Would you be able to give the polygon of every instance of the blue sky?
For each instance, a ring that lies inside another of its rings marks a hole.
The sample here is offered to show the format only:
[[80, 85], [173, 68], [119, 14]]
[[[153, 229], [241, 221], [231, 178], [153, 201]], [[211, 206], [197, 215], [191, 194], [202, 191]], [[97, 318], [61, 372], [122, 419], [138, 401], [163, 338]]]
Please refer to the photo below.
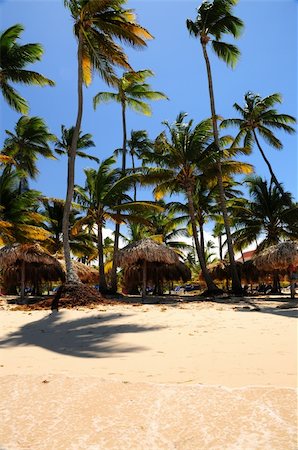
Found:
[[[147, 129], [150, 137], [154, 138], [163, 129], [162, 120], [172, 121], [180, 111], [186, 111], [196, 122], [210, 116], [206, 74], [199, 42], [189, 36], [185, 24], [186, 18], [194, 18], [198, 1], [176, 1], [144, 0], [138, 1], [129, 1], [128, 5], [136, 10], [140, 24], [146, 27], [156, 38], [148, 43], [148, 48], [140, 51], [128, 49], [131, 65], [137, 70], [148, 68], [154, 71], [156, 76], [150, 80], [153, 88], [165, 92], [171, 100], [153, 103], [153, 117], [147, 118], [132, 112], [128, 114], [128, 130]], [[235, 71], [227, 68], [224, 63], [211, 56], [217, 111], [223, 117], [235, 117], [232, 106], [234, 102], [242, 103], [244, 93], [249, 90], [264, 96], [279, 91], [283, 97], [283, 103], [279, 108], [280, 112], [297, 116], [297, 2], [293, 0], [261, 0], [255, 1], [241, 0], [234, 12], [245, 22], [245, 31], [237, 43], [242, 55]], [[33, 69], [56, 81], [56, 88], [46, 88], [18, 86], [18, 90], [30, 102], [30, 115], [36, 115], [44, 118], [52, 133], [59, 135], [61, 123], [68, 127], [74, 124], [76, 116], [76, 42], [73, 35], [70, 14], [64, 7], [62, 0], [14, 1], [0, 1], [1, 30], [19, 22], [25, 26], [21, 43], [38, 42], [44, 46], [44, 57]], [[100, 159], [105, 158], [122, 143], [120, 105], [102, 105], [94, 112], [91, 99], [99, 91], [108, 89], [96, 75], [92, 86], [85, 90], [84, 116], [81, 130], [92, 134], [96, 145], [94, 152]], [[279, 152], [264, 145], [265, 150], [279, 179], [284, 183], [285, 188], [298, 197], [297, 174], [297, 136], [288, 136], [281, 132], [278, 136], [284, 144], [284, 149]], [[57, 161], [41, 159], [38, 165], [40, 172], [37, 182], [30, 185], [51, 197], [65, 197], [66, 161], [63, 157]], [[4, 129], [12, 130], [19, 116], [6, 105], [1, 97], [1, 146], [5, 137]], [[246, 159], [254, 165], [257, 174], [269, 178], [267, 169], [256, 150]], [[77, 159], [76, 170], [76, 183], [84, 184], [83, 168], [94, 164]], [[148, 190], [144, 195], [149, 196]]]

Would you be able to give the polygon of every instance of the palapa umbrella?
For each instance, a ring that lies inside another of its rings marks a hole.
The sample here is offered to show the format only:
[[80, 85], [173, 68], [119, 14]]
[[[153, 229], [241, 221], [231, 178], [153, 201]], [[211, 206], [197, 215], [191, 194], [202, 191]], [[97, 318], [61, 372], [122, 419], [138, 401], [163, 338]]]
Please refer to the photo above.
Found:
[[[72, 260], [73, 267], [82, 283], [90, 284], [91, 283], [98, 283], [99, 279], [99, 272], [94, 267], [88, 266], [87, 265], [77, 261]], [[60, 259], [58, 260], [62, 267], [64, 274], [66, 274], [66, 268], [64, 259]]]
[[148, 263], [176, 264], [180, 261], [178, 255], [164, 244], [160, 244], [148, 238], [130, 244], [118, 251], [117, 262], [118, 266], [124, 267], [124, 269], [133, 265], [138, 265], [142, 267], [143, 274], [142, 281], [142, 296], [146, 296], [147, 274], [147, 267]]
[[290, 265], [297, 266], [298, 264], [298, 242], [292, 241], [286, 241], [269, 247], [265, 249], [253, 258], [253, 262], [257, 269], [265, 271], [270, 271], [274, 270], [287, 269]]
[[25, 286], [25, 282], [31, 280], [35, 280], [36, 278], [46, 280], [55, 280], [64, 278], [64, 274], [61, 266], [58, 260], [50, 254], [38, 244], [17, 244], [19, 243], [0, 248], [0, 268], [8, 272], [8, 277], [17, 277], [14, 279], [20, 279], [21, 289], [21, 299], [24, 300]]
[[[180, 262], [174, 264], [152, 263], [147, 263], [147, 281], [157, 284], [161, 281], [176, 281], [181, 280], [185, 282], [191, 279], [191, 271], [184, 263]], [[124, 275], [124, 284], [129, 291], [134, 290], [136, 286], [142, 282], [143, 265], [139, 265], [133, 264], [133, 265], [126, 267]]]

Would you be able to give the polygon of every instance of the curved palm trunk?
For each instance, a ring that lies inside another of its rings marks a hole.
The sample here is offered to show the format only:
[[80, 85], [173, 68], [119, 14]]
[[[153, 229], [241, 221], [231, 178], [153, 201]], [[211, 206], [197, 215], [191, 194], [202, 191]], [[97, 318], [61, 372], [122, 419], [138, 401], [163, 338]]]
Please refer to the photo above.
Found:
[[282, 187], [278, 181], [273, 171], [272, 167], [263, 150], [260, 144], [256, 134], [255, 130], [253, 130], [255, 141], [260, 152], [262, 156], [262, 157], [266, 164], [270, 173], [272, 181], [274, 182], [276, 186], [279, 190], [282, 196], [284, 196], [284, 191]]
[[215, 284], [212, 279], [210, 274], [206, 266], [205, 257], [204, 253], [202, 252], [202, 248], [199, 241], [198, 234], [196, 226], [195, 214], [195, 210], [193, 200], [193, 193], [190, 187], [187, 190], [187, 196], [188, 202], [189, 212], [194, 240], [197, 254], [200, 264], [204, 279], [206, 283], [209, 292], [214, 294], [222, 292]]
[[78, 51], [78, 109], [76, 123], [74, 131], [69, 155], [68, 156], [67, 194], [63, 212], [62, 232], [63, 230], [63, 247], [66, 269], [66, 283], [81, 283], [76, 273], [73, 268], [70, 255], [69, 232], [69, 228], [70, 224], [69, 221], [71, 206], [74, 190], [74, 183], [75, 161], [77, 144], [81, 125], [83, 109], [83, 87], [82, 64], [82, 38], [81, 33], [79, 34]]
[[97, 242], [98, 253], [99, 269], [99, 284], [102, 289], [105, 290], [107, 289], [107, 285], [106, 280], [104, 269], [103, 245], [103, 243], [102, 226], [99, 222], [97, 225], [98, 229]]
[[[117, 223], [115, 227], [114, 251], [113, 256], [113, 262], [111, 276], [111, 288], [113, 292], [117, 292], [117, 257], [119, 246], [120, 228], [120, 224]], [[125, 102], [122, 102], [122, 120], [123, 136], [122, 159], [122, 175], [125, 176], [126, 164], [126, 159], [127, 141], [126, 118], [126, 113]]]
[[[227, 211], [225, 194], [224, 189], [222, 175], [222, 168], [220, 159], [220, 155], [217, 164], [217, 176], [219, 188], [219, 193], [221, 209], [223, 217], [226, 232], [228, 249], [230, 261], [231, 268], [232, 284], [232, 289], [235, 294], [242, 294], [242, 288], [237, 271], [235, 260], [232, 240], [230, 228], [230, 224], [228, 215]], [[212, 120], [214, 139], [215, 144], [218, 151], [220, 150], [218, 129], [216, 116], [214, 95], [212, 77], [210, 62], [208, 56], [206, 48], [206, 43], [201, 41], [207, 71], [209, 91]]]

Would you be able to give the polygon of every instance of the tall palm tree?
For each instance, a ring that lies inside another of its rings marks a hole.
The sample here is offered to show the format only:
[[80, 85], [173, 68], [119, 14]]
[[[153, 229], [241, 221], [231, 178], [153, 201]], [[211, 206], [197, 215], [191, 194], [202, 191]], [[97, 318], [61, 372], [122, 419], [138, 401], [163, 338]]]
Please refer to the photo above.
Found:
[[[152, 91], [150, 85], [145, 82], [147, 78], [154, 75], [152, 71], [147, 70], [125, 72], [121, 78], [117, 79], [116, 84], [117, 92], [99, 92], [93, 99], [95, 109], [98, 103], [104, 102], [115, 101], [121, 104], [123, 134], [122, 157], [122, 170], [124, 175], [126, 168], [127, 138], [126, 113], [127, 106], [132, 109], [145, 115], [151, 116], [151, 108], [145, 100], [156, 100], [168, 98], [163, 93], [156, 91]], [[117, 282], [116, 261], [119, 243], [120, 229], [120, 224], [116, 224], [114, 246], [114, 257], [112, 273], [112, 288], [115, 292], [117, 288]]]
[[4, 142], [4, 147], [1, 154], [12, 158], [12, 165], [15, 166], [20, 179], [20, 190], [24, 189], [28, 184], [28, 178], [35, 179], [39, 172], [36, 163], [39, 156], [55, 159], [51, 150], [49, 143], [54, 141], [55, 137], [54, 135], [50, 133], [43, 119], [35, 117], [22, 116], [18, 121], [13, 132], [6, 130], [8, 136]]
[[7, 168], [3, 170], [0, 176], [0, 245], [10, 244], [16, 242], [21, 243], [25, 242], [44, 241], [49, 238], [49, 233], [44, 229], [43, 224], [44, 217], [38, 213], [39, 199], [41, 195], [39, 192], [32, 190], [27, 190], [24, 192], [19, 192], [19, 179], [17, 173]]
[[234, 68], [240, 53], [237, 47], [232, 44], [224, 42], [222, 40], [223, 35], [229, 34], [238, 39], [243, 27], [243, 22], [238, 18], [232, 15], [232, 7], [237, 4], [237, 0], [213, 0], [212, 2], [208, 1], [204, 1], [198, 9], [195, 21], [187, 19], [187, 27], [191, 35], [200, 39], [207, 72], [210, 103], [214, 140], [215, 145], [218, 150], [217, 170], [218, 172], [218, 182], [220, 190], [220, 203], [226, 231], [228, 248], [230, 260], [232, 276], [232, 286], [234, 293], [238, 294], [242, 293], [242, 289], [237, 270], [235, 261], [231, 234], [229, 217], [227, 211], [225, 195], [222, 177], [221, 156], [218, 128], [211, 68], [207, 47], [209, 43], [217, 56]]
[[[70, 152], [73, 135], [74, 131], [74, 127], [67, 129], [63, 124], [61, 127], [61, 139], [57, 139], [55, 143], [55, 147], [54, 149], [57, 154], [70, 156]], [[87, 149], [96, 146], [92, 140], [92, 134], [87, 134], [81, 135], [81, 130], [78, 137], [76, 155], [80, 157], [85, 159], [89, 159], [95, 161], [99, 164], [99, 158], [95, 157], [84, 152], [83, 149]]]
[[124, 73], [121, 78], [117, 79], [116, 84], [117, 92], [100, 92], [93, 98], [94, 108], [100, 103], [114, 101], [121, 104], [123, 137], [122, 156], [122, 167], [123, 173], [126, 169], [127, 138], [126, 115], [126, 109], [130, 108], [142, 114], [149, 116], [152, 114], [151, 109], [147, 102], [148, 101], [166, 99], [166, 95], [161, 92], [155, 91], [152, 90], [150, 85], [145, 82], [147, 78], [155, 74], [150, 70], [135, 71], [137, 72], [132, 71]]
[[264, 139], [269, 145], [277, 149], [283, 149], [282, 142], [275, 136], [272, 130], [282, 130], [291, 134], [296, 130], [288, 124], [296, 124], [296, 119], [292, 116], [285, 114], [279, 114], [274, 107], [276, 103], [282, 103], [281, 94], [275, 93], [263, 98], [258, 95], [251, 92], [247, 92], [244, 97], [245, 103], [243, 108], [237, 102], [233, 106], [239, 114], [241, 118], [226, 119], [221, 122], [221, 127], [225, 128], [232, 125], [238, 126], [239, 131], [234, 141], [234, 145], [238, 145], [242, 139], [245, 147], [251, 150], [255, 142], [269, 170], [272, 180], [278, 188], [281, 194], [284, 192], [282, 187], [278, 181], [275, 175], [271, 165], [260, 143], [258, 135]]
[[115, 38], [136, 47], [144, 47], [147, 39], [153, 38], [149, 32], [136, 23], [136, 19], [133, 10], [122, 8], [126, 0], [64, 0], [64, 4], [70, 11], [74, 24], [74, 32], [78, 42], [77, 59], [78, 75], [77, 82], [78, 102], [76, 123], [73, 134], [68, 163], [67, 192], [64, 211], [63, 228], [64, 251], [66, 266], [66, 282], [80, 282], [73, 269], [71, 263], [68, 231], [69, 227], [69, 217], [74, 189], [74, 178], [75, 160], [83, 112], [83, 85], [88, 86], [91, 82], [93, 69], [99, 72], [100, 76], [110, 85], [115, 79], [115, 74], [113, 69], [115, 65], [131, 70], [129, 63], [122, 47], [115, 42]]
[[28, 65], [40, 61], [43, 54], [43, 49], [40, 44], [34, 43], [20, 45], [16, 42], [24, 30], [23, 25], [17, 24], [0, 33], [0, 86], [3, 96], [10, 106], [18, 112], [23, 114], [27, 114], [29, 110], [28, 102], [11, 86], [10, 82], [15, 83], [21, 83], [29, 85], [36, 85], [43, 86], [47, 85], [54, 86], [55, 83], [51, 80], [36, 72], [24, 69]]
[[86, 216], [77, 222], [77, 228], [86, 225], [92, 226], [96, 224], [97, 230], [97, 243], [99, 266], [99, 276], [101, 288], [105, 290], [107, 286], [104, 269], [103, 236], [103, 229], [107, 220], [112, 220], [116, 222], [125, 222], [129, 221], [146, 222], [146, 220], [139, 216], [138, 212], [150, 208], [161, 209], [149, 202], [133, 202], [131, 198], [125, 193], [135, 179], [134, 175], [123, 176], [122, 172], [118, 169], [113, 169], [112, 166], [115, 162], [115, 158], [111, 157], [101, 162], [97, 171], [94, 169], [85, 169], [86, 179], [85, 187], [75, 186], [75, 196], [77, 201], [86, 211]]

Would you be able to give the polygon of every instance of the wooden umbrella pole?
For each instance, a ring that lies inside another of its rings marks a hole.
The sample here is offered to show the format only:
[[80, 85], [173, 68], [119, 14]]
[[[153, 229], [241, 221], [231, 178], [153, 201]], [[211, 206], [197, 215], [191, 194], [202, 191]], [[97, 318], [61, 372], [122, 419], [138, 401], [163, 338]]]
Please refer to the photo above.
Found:
[[143, 262], [143, 275], [142, 292], [142, 297], [144, 298], [146, 295], [147, 276], [147, 262], [145, 259]]

